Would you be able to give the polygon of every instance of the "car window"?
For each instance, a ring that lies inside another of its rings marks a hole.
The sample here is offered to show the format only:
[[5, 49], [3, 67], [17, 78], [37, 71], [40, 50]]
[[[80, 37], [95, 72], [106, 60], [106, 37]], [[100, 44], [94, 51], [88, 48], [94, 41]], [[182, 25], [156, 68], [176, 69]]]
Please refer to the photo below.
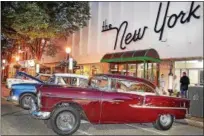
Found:
[[115, 79], [111, 79], [111, 90], [112, 92], [116, 92], [117, 90], [116, 91], [117, 80]]
[[63, 85], [76, 86], [77, 86], [77, 78], [75, 77], [58, 77], [57, 85], [58, 84]]
[[79, 85], [77, 86], [82, 87], [84, 87], [82, 88], [88, 87], [88, 79], [85, 79], [79, 78]]
[[116, 90], [119, 92], [143, 92], [150, 93], [154, 93], [154, 92], [153, 88], [152, 88], [145, 84], [140, 82], [134, 81], [122, 80], [118, 80], [116, 84]]
[[96, 88], [103, 91], [108, 91], [109, 89], [109, 82], [107, 77], [99, 76], [95, 77], [94, 76], [91, 80], [91, 87]]
[[54, 84], [55, 82], [55, 76], [54, 75], [50, 77], [47, 81], [47, 83], [49, 83]]

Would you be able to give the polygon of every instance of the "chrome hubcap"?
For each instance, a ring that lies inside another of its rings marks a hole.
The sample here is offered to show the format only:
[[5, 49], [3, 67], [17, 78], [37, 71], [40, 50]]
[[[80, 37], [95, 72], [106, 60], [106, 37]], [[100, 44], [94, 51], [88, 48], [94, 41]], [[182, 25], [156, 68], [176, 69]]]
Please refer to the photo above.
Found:
[[63, 131], [68, 131], [72, 130], [74, 126], [76, 121], [74, 115], [70, 112], [66, 111], [61, 113], [57, 116], [56, 120], [56, 124], [59, 129]]
[[23, 106], [27, 108], [29, 108], [31, 104], [31, 100], [33, 100], [31, 96], [25, 96], [23, 99]]
[[168, 126], [171, 122], [171, 115], [161, 115], [160, 118], [160, 123], [164, 126]]

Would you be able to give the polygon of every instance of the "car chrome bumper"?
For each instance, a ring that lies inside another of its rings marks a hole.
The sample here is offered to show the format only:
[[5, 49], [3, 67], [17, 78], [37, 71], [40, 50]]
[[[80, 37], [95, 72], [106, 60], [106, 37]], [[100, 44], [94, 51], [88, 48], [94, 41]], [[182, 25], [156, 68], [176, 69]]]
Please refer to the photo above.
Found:
[[33, 117], [37, 119], [48, 119], [49, 118], [51, 113], [49, 112], [42, 112], [37, 110], [37, 107], [34, 101], [32, 99], [31, 103], [31, 107], [30, 112], [32, 116]]

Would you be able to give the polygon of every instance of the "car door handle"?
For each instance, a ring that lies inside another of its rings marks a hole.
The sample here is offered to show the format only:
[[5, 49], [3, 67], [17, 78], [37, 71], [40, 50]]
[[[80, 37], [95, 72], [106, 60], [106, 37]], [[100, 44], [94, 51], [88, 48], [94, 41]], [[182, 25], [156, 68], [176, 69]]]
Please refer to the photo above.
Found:
[[115, 102], [123, 102], [125, 100], [119, 99], [114, 99]]
[[119, 103], [123, 102], [125, 101], [120, 99], [116, 99], [112, 101], [114, 102], [112, 103], [117, 104], [121, 104]]

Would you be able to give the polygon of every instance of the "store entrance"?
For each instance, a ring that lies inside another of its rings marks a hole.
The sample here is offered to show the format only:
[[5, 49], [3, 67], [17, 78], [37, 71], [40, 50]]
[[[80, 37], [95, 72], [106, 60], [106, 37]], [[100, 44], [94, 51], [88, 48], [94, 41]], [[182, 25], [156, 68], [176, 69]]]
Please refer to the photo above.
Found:
[[180, 77], [181, 77], [183, 72], [186, 72], [187, 75], [190, 79], [190, 86], [203, 86], [203, 60], [197, 59], [199, 60], [192, 60], [180, 61], [176, 61], [175, 64], [175, 74], [178, 78], [177, 79], [177, 83], [180, 83]]
[[[158, 73], [157, 67], [158, 67], [157, 63], [146, 63], [146, 64], [145, 66], [142, 62], [142, 64], [109, 64], [111, 65], [110, 72], [110, 73], [114, 74], [118, 74], [132, 76], [142, 78], [144, 78], [150, 81], [155, 84], [157, 83], [157, 77], [158, 79], [157, 75]], [[143, 67], [147, 66], [146, 67], [146, 68]]]
[[149, 50], [141, 50], [124, 52], [109, 54], [104, 55], [104, 56], [101, 60], [101, 62], [105, 62], [109, 63], [109, 72], [113, 74], [119, 74], [137, 77], [144, 78], [150, 81], [156, 85], [158, 85], [159, 71], [159, 64], [161, 60], [160, 59], [158, 54], [156, 50], [152, 49], [147, 49]]

